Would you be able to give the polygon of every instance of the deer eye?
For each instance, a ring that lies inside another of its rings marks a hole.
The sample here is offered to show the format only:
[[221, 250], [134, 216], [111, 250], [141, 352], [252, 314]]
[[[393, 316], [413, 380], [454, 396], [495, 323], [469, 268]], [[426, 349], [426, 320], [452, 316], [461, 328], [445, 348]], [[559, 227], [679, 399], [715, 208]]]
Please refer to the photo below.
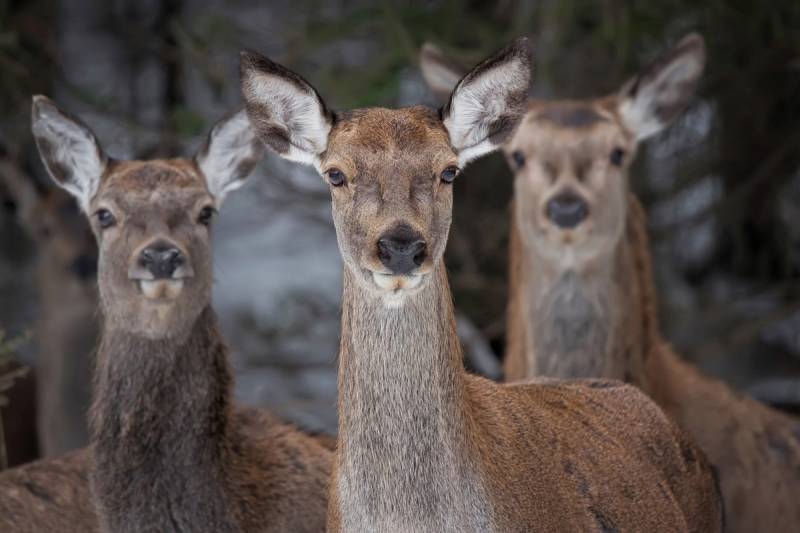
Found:
[[330, 183], [333, 187], [339, 187], [345, 184], [346, 178], [343, 172], [336, 168], [332, 168], [326, 172], [326, 174]]
[[625, 156], [625, 152], [622, 148], [616, 147], [611, 151], [609, 158], [610, 162], [615, 166], [621, 166], [623, 162]]
[[98, 221], [100, 227], [103, 229], [110, 227], [115, 224], [115, 219], [113, 215], [109, 210], [105, 209], [99, 209], [95, 214]]
[[513, 161], [517, 169], [521, 169], [525, 164], [526, 159], [524, 154], [518, 150], [514, 150], [511, 155]]
[[452, 183], [458, 174], [459, 170], [456, 166], [451, 166], [442, 171], [440, 177], [441, 181], [448, 184]]
[[211, 222], [217, 210], [210, 206], [207, 206], [202, 209], [198, 215], [198, 223], [208, 226]]

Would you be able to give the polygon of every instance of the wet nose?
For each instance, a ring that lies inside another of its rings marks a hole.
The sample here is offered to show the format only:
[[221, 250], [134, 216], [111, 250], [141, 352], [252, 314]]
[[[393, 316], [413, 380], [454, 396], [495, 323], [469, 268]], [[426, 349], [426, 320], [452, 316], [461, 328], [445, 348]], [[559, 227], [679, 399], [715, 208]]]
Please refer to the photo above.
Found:
[[570, 229], [575, 227], [583, 221], [588, 216], [589, 208], [585, 200], [576, 193], [569, 191], [558, 194], [547, 203], [546, 212], [549, 219], [559, 227], [565, 229]]
[[379, 239], [377, 245], [379, 258], [382, 264], [394, 274], [402, 275], [410, 273], [421, 265], [426, 257], [426, 244], [420, 234], [407, 226], [401, 225], [383, 234]]
[[184, 258], [181, 252], [177, 247], [165, 242], [158, 242], [147, 247], [141, 251], [139, 259], [140, 266], [146, 269], [152, 274], [155, 279], [167, 279], [172, 277], [177, 268], [181, 266], [184, 262]]
[[97, 272], [97, 258], [91, 255], [81, 254], [75, 258], [70, 266], [70, 271], [81, 280], [86, 280], [94, 277]]

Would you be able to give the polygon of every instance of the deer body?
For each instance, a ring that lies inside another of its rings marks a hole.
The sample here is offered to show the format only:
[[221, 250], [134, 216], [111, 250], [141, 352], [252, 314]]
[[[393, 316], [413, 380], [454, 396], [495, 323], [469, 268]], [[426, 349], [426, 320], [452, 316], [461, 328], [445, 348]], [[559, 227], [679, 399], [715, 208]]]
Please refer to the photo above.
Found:
[[[730, 532], [772, 531], [793, 531], [800, 528], [800, 423], [732, 390], [720, 381], [704, 375], [676, 355], [660, 335], [645, 216], [637, 200], [629, 193], [627, 172], [639, 142], [665, 127], [686, 107], [703, 69], [705, 56], [703, 39], [691, 34], [622, 87], [618, 94], [590, 100], [530, 102], [523, 123], [503, 149], [515, 174], [511, 229], [507, 348], [504, 366], [507, 381], [524, 380], [539, 376], [567, 379], [594, 377], [624, 380], [639, 387], [699, 443], [718, 472]], [[452, 69], [434, 47], [425, 47], [421, 61], [428, 83], [440, 92], [453, 81]]]
[[[560, 272], [547, 267], [549, 262], [520, 246], [512, 245], [512, 293], [527, 296], [509, 304], [509, 351], [506, 365], [507, 379], [514, 380], [539, 375], [566, 378], [594, 376], [624, 380], [637, 386], [650, 396], [699, 443], [717, 469], [726, 508], [728, 528], [732, 531], [790, 531], [800, 525], [800, 508], [796, 505], [800, 487], [800, 423], [793, 419], [733, 390], [722, 382], [704, 375], [677, 356], [660, 334], [655, 287], [653, 282], [644, 212], [636, 199], [630, 195], [625, 234], [607, 260], [606, 270], [589, 270], [580, 274]], [[569, 311], [556, 306], [532, 308], [529, 302], [543, 299], [544, 287], [554, 287], [563, 276], [570, 276], [576, 284], [604, 288], [595, 298], [610, 300], [621, 313], [617, 316], [598, 316], [592, 327], [610, 332], [611, 342], [604, 347], [544, 345], [537, 341], [537, 333]]]
[[[330, 531], [522, 531], [529, 527], [537, 531], [589, 531], [597, 529], [705, 531], [714, 524], [697, 520], [715, 506], [713, 499], [698, 500], [681, 492], [709, 493], [702, 465], [685, 463], [683, 452], [703, 462], [690, 441], [635, 389], [612, 381], [571, 383], [540, 381], [530, 385], [499, 385], [464, 372], [454, 326], [451, 299], [443, 264], [436, 273], [437, 281], [406, 303], [401, 313], [362, 291], [345, 275], [340, 376], [340, 440], [333, 485], [338, 488]], [[645, 432], [630, 431], [625, 421], [632, 417], [655, 421]], [[695, 480], [691, 489], [678, 478], [687, 474]], [[664, 439], [654, 445], [652, 431]], [[663, 456], [650, 446], [663, 447]], [[628, 502], [637, 501], [635, 513]], [[596, 462], [602, 456], [612, 460]]]
[[[59, 265], [45, 252], [37, 261], [37, 277], [41, 309], [37, 332], [39, 347], [37, 359], [38, 433], [43, 456], [54, 456], [86, 446], [88, 439], [87, 419], [90, 402], [91, 376], [91, 362], [99, 334], [97, 293], [96, 286], [81, 279], [73, 279], [73, 273], [53, 272]], [[87, 254], [89, 258], [96, 260], [93, 255]], [[93, 268], [89, 275], [94, 277]]]
[[35, 278], [38, 295], [38, 318], [36, 326], [37, 356], [36, 362], [37, 398], [37, 428], [40, 452], [44, 456], [54, 456], [85, 446], [88, 441], [87, 415], [90, 403], [91, 359], [98, 340], [98, 310], [96, 276], [97, 250], [90, 228], [68, 193], [53, 186], [39, 186], [10, 161], [0, 161], [0, 177], [16, 207], [18, 221], [36, 245]]
[[[234, 407], [230, 402], [232, 381], [227, 352], [209, 302], [212, 279], [209, 226], [216, 206], [249, 174], [261, 154], [243, 112], [217, 124], [195, 160], [107, 161], [89, 129], [42, 97], [34, 99], [34, 133], [47, 168], [56, 181], [75, 195], [90, 219], [99, 244], [99, 283], [103, 330], [97, 358], [89, 453], [81, 452], [66, 467], [60, 459], [44, 461], [0, 475], [0, 507], [15, 505], [14, 513], [0, 513], [0, 530], [43, 531], [64, 517], [63, 506], [53, 504], [63, 494], [71, 494], [78, 506], [70, 511], [81, 518], [60, 523], [54, 530], [134, 532], [160, 531], [268, 532], [324, 530], [331, 452], [314, 439], [278, 422], [260, 410]], [[28, 482], [37, 471], [53, 482], [41, 488]]]
[[546, 380], [523, 385], [501, 385], [466, 374], [463, 365], [443, 256], [452, 213], [452, 184], [460, 166], [498, 146], [512, 134], [523, 111], [529, 79], [529, 59], [524, 42], [519, 41], [481, 64], [460, 80], [447, 105], [439, 112], [421, 107], [394, 110], [374, 108], [332, 114], [306, 80], [261, 56], [245, 52], [241, 65], [243, 91], [249, 116], [262, 140], [284, 158], [313, 164], [331, 186], [334, 224], [344, 264], [343, 307], [339, 378], [339, 434], [330, 493], [327, 531], [719, 531], [721, 512], [712, 472], [703, 454], [637, 389], [612, 381], [561, 382]]

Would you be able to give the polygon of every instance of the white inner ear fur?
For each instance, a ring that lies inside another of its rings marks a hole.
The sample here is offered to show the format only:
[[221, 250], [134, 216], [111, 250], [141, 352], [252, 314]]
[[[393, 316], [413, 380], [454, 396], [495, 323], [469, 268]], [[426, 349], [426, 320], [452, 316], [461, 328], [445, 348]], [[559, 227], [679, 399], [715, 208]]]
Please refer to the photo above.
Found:
[[488, 140], [489, 127], [502, 116], [507, 107], [507, 98], [510, 92], [523, 90], [526, 83], [524, 72], [528, 67], [521, 61], [514, 59], [495, 67], [466, 82], [462, 81], [453, 92], [448, 113], [444, 120], [444, 124], [449, 134], [451, 143], [458, 152], [459, 164], [462, 168], [470, 161], [495, 150], [499, 147]]
[[204, 176], [210, 193], [215, 199], [217, 206], [221, 205], [227, 193], [243, 185], [245, 180], [262, 155], [261, 143], [257, 140], [245, 111], [242, 110], [231, 117], [218, 122], [211, 131], [205, 149], [200, 151], [196, 157], [196, 161]]
[[301, 163], [313, 165], [319, 169], [320, 161], [319, 157], [326, 149], [331, 125], [324, 113], [323, 107], [313, 90], [303, 91], [292, 81], [286, 80], [278, 76], [261, 73], [254, 73], [248, 78], [248, 92], [258, 103], [267, 107], [270, 112], [270, 120], [287, 131], [290, 139], [289, 151], [279, 154], [284, 158]]
[[[45, 104], [38, 107], [37, 113], [32, 125], [33, 136], [40, 142], [45, 142], [48, 150], [40, 152], [46, 168], [54, 181], [75, 196], [81, 208], [88, 214], [91, 200], [97, 192], [107, 162], [94, 135], [83, 126], [71, 120], [56, 110], [52, 104]], [[67, 176], [60, 176], [55, 173], [60, 166], [70, 174]]]
[[[704, 66], [702, 58], [693, 54], [687, 54], [677, 58], [668, 64], [651, 79], [641, 81], [635, 97], [624, 96], [620, 104], [619, 111], [625, 123], [636, 137], [638, 142], [656, 133], [668, 125], [669, 121], [662, 121], [657, 114], [657, 110], [661, 107], [675, 105], [680, 101], [689, 99], [695, 82], [701, 74]], [[623, 89], [623, 94], [627, 94], [634, 81], [629, 81]]]

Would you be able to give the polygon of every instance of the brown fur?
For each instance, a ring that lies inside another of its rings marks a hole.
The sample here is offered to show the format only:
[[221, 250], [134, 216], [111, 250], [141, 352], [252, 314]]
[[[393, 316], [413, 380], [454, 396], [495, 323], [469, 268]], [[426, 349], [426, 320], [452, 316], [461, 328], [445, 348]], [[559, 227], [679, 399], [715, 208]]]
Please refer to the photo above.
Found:
[[[328, 531], [390, 527], [411, 531], [456, 530], [540, 531], [719, 531], [722, 514], [711, 469], [702, 452], [636, 389], [612, 381], [566, 382], [543, 380], [528, 384], [503, 386], [465, 373], [455, 334], [451, 300], [443, 264], [439, 261], [434, 280], [410, 299], [402, 310], [389, 310], [360, 287], [348, 270], [345, 275], [342, 342], [340, 353], [340, 436], [333, 478]], [[364, 496], [369, 514], [362, 517], [350, 506]]]
[[[331, 445], [326, 438], [309, 437], [290, 426], [282, 423], [264, 410], [237, 406], [231, 418], [243, 445], [235, 447], [236, 465], [229, 477], [238, 479], [242, 486], [236, 488], [247, 497], [236, 506], [236, 517], [250, 528], [241, 531], [323, 531], [319, 516], [324, 517], [328, 478], [326, 474], [330, 469], [330, 453], [322, 449]], [[91, 458], [89, 448], [54, 458], [41, 460], [3, 472], [0, 476], [0, 531], [20, 533], [64, 532], [89, 533], [102, 531], [90, 489]], [[316, 470], [324, 473], [315, 478], [308, 473]], [[200, 528], [191, 531], [219, 531], [212, 528]], [[270, 507], [269, 513], [262, 512], [265, 505]], [[128, 477], [124, 482], [127, 487], [132, 481]], [[315, 518], [313, 507], [318, 507]]]
[[[329, 502], [328, 531], [719, 531], [722, 523], [719, 497], [710, 466], [701, 451], [649, 400], [633, 387], [610, 381], [561, 382], [545, 380], [523, 385], [500, 385], [465, 373], [443, 257], [452, 215], [452, 173], [446, 170], [496, 148], [501, 130], [511, 134], [519, 120], [518, 98], [528, 89], [530, 63], [519, 40], [463, 77], [438, 117], [425, 108], [363, 110], [337, 114], [332, 130], [327, 128], [327, 109], [306, 81], [296, 88], [294, 73], [287, 78], [266, 58], [243, 58], [242, 85], [248, 111], [266, 144], [274, 145], [274, 136], [297, 140], [280, 153], [287, 158], [314, 164], [331, 183], [334, 222], [344, 267], [339, 379], [339, 434]], [[424, 246], [424, 258], [414, 246], [414, 267], [397, 269], [381, 253], [381, 239], [399, 236]], [[275, 127], [285, 127], [286, 135], [276, 135]], [[504, 127], [493, 128], [498, 116]]]
[[[614, 311], [600, 315], [593, 327], [609, 332], [605, 345], [573, 352], [542, 349], [535, 332], [552, 326], [552, 312], [546, 307], [537, 308], [532, 304], [558, 284], [567, 270], [536, 252], [520, 235], [538, 225], [535, 212], [542, 185], [530, 186], [528, 177], [518, 176], [511, 224], [510, 283], [508, 310], [508, 340], [505, 367], [506, 378], [511, 381], [545, 375], [562, 378], [591, 377], [622, 379], [640, 387], [697, 440], [718, 471], [729, 531], [791, 531], [800, 526], [800, 423], [739, 393], [717, 380], [704, 375], [674, 353], [660, 334], [644, 212], [636, 199], [627, 192], [627, 177], [623, 174], [618, 181], [610, 181], [606, 188], [616, 188], [627, 199], [623, 208], [615, 211], [624, 223], [624, 233], [599, 247], [598, 254], [573, 266], [580, 287], [595, 287], [591, 300], [610, 302]], [[546, 151], [537, 140], [546, 137], [571, 138], [562, 146], [592, 146], [597, 158], [607, 157], [609, 129], [597, 128], [578, 131], [558, 125], [561, 131], [554, 132], [532, 118], [551, 104], [532, 104], [530, 117], [506, 150], [520, 149], [529, 155], [527, 164], [534, 165], [538, 156]], [[614, 206], [588, 192], [593, 211], [587, 224], [598, 223], [591, 218], [608, 214]], [[612, 117], [613, 100], [604, 99], [585, 103]], [[636, 145], [625, 143], [625, 129], [618, 125], [617, 143], [625, 147], [630, 161]], [[600, 235], [609, 234], [609, 230], [599, 229]]]
[[[103, 337], [98, 353], [91, 421], [91, 450], [69, 461], [69, 475], [62, 475], [63, 460], [45, 461], [0, 475], [0, 492], [17, 495], [15, 514], [0, 516], [12, 530], [105, 531], [125, 532], [166, 531], [246, 532], [251, 531], [322, 531], [324, 526], [331, 452], [314, 439], [254, 409], [235, 409], [231, 403], [232, 378], [226, 350], [210, 306], [211, 270], [210, 229], [196, 218], [204, 206], [216, 204], [198, 162], [191, 160], [162, 160], [142, 162], [110, 162], [86, 211], [110, 210], [116, 221], [103, 229], [95, 216], [91, 216], [99, 244], [99, 282], [103, 320]], [[168, 241], [183, 251], [183, 289], [167, 301], [147, 299], [137, 288], [138, 251], [157, 239]], [[62, 521], [63, 509], [50, 503], [72, 497], [74, 520]], [[45, 492], [26, 481], [37, 471], [50, 482]], [[64, 175], [78, 176], [73, 169], [65, 169]], [[55, 151], [42, 153], [48, 166], [48, 159]]]
[[39, 301], [36, 327], [37, 357], [35, 369], [37, 384], [36, 420], [39, 439], [39, 448], [43, 456], [58, 455], [86, 445], [88, 440], [87, 414], [90, 402], [91, 358], [98, 339], [98, 301], [96, 278], [97, 247], [86, 220], [67, 192], [52, 186], [39, 187], [10, 161], [0, 161], [0, 178], [15, 204], [18, 221], [36, 245], [35, 278]]

